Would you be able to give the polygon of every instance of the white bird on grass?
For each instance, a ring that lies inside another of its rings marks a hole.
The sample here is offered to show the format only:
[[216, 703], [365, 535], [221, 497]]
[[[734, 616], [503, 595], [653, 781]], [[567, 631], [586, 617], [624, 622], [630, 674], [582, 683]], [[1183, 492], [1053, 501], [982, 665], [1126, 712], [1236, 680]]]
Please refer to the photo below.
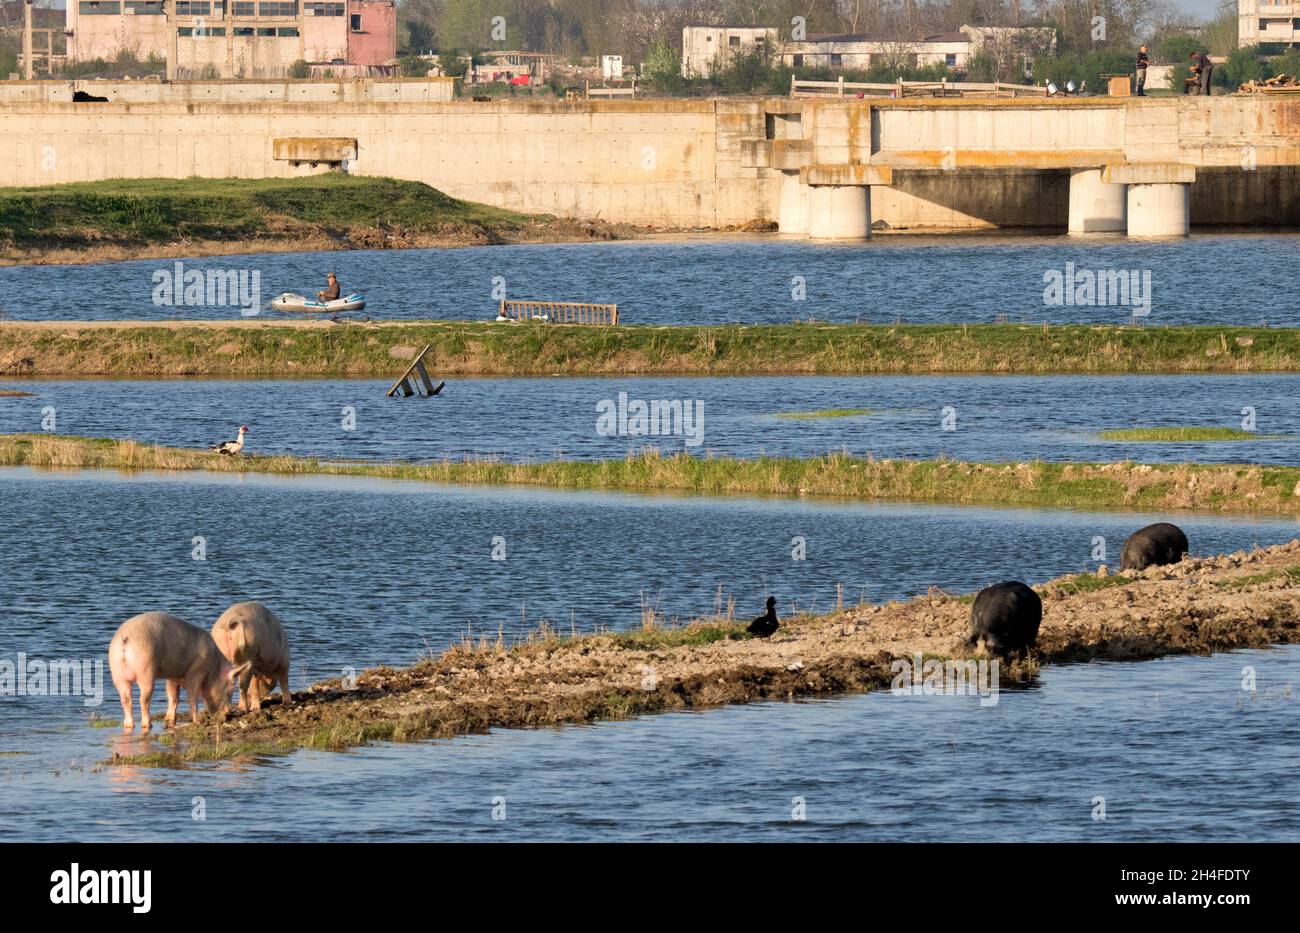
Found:
[[227, 441], [214, 445], [210, 445], [209, 449], [222, 454], [235, 456], [239, 454], [242, 450], [244, 446], [245, 436], [248, 430], [247, 426], [240, 425], [237, 439], [232, 441]]

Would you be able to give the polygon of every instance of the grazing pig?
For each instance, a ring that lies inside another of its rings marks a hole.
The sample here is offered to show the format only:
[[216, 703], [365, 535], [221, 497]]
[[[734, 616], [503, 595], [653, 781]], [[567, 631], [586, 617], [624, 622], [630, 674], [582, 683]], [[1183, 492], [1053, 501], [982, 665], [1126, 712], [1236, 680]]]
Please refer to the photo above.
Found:
[[1005, 656], [1026, 651], [1035, 644], [1042, 617], [1042, 605], [1040, 597], [1029, 587], [1022, 582], [1008, 581], [987, 587], [978, 593], [972, 606], [969, 642], [974, 647], [982, 640], [991, 653]]
[[198, 722], [200, 699], [205, 703], [209, 712], [225, 716], [232, 684], [241, 671], [229, 664], [207, 632], [167, 613], [147, 612], [128, 619], [117, 630], [109, 645], [109, 663], [112, 680], [119, 693], [124, 716], [123, 728], [127, 733], [134, 729], [131, 706], [131, 686], [138, 683], [143, 732], [151, 729], [150, 703], [155, 682], [160, 677], [166, 680], [168, 703], [165, 721], [169, 726], [175, 724], [181, 686], [186, 689], [194, 722]]
[[261, 699], [269, 694], [277, 679], [281, 687], [283, 705], [289, 705], [292, 701], [288, 678], [290, 658], [287, 640], [282, 626], [275, 614], [259, 601], [249, 601], [235, 604], [222, 613], [212, 628], [212, 636], [222, 653], [232, 665], [251, 665], [239, 678], [240, 697], [239, 706], [242, 711], [261, 709]]
[[1188, 540], [1184, 532], [1175, 525], [1161, 522], [1147, 526], [1136, 532], [1127, 539], [1122, 549], [1120, 570], [1142, 570], [1148, 567], [1178, 563], [1189, 550]]

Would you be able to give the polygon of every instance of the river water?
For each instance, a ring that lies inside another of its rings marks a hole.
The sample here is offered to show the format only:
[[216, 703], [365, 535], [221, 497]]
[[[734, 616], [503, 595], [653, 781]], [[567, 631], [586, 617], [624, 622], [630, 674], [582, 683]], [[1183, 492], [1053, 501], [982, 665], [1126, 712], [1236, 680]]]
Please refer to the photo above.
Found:
[[[240, 424], [249, 425], [249, 453], [413, 460], [459, 459], [467, 456], [522, 460], [611, 458], [646, 447], [738, 456], [816, 456], [836, 449], [883, 457], [948, 457], [979, 460], [1106, 460], [1295, 463], [1300, 459], [1300, 374], [1263, 374], [1240, 376], [824, 377], [453, 379], [435, 399], [387, 400], [385, 380], [0, 381], [0, 386], [35, 392], [32, 398], [0, 398], [0, 432], [40, 431], [48, 408], [53, 408], [57, 433], [126, 438], [167, 445], [201, 446], [232, 437]], [[692, 402], [704, 414], [676, 435], [655, 437], [605, 435], [597, 430], [599, 405], [606, 400], [616, 407], [621, 392], [630, 400], [674, 399]], [[1240, 428], [1245, 408], [1253, 411], [1259, 440], [1160, 444], [1102, 441], [1097, 432], [1115, 428], [1190, 425]], [[781, 413], [868, 408], [870, 415], [802, 420], [782, 418]], [[945, 430], [945, 409], [952, 409], [951, 430]]]
[[[992, 708], [972, 698], [871, 695], [661, 715], [625, 722], [196, 766], [181, 771], [103, 767], [111, 753], [147, 751], [153, 741], [90, 725], [120, 715], [105, 664], [102, 705], [77, 697], [0, 696], [0, 835], [37, 840], [663, 839], [1006, 840], [1297, 840], [1299, 646], [1149, 662], [1049, 667], [1031, 690], [1006, 691]], [[1294, 520], [480, 488], [333, 478], [0, 470], [0, 659], [101, 659], [119, 622], [144, 609], [166, 609], [204, 626], [234, 600], [262, 598], [284, 618], [294, 650], [294, 689], [362, 666], [408, 664], [469, 634], [517, 637], [544, 621], [565, 633], [636, 627], [644, 605], [683, 621], [733, 600], [738, 617], [755, 615], [770, 592], [783, 612], [908, 597], [934, 587], [963, 592], [1012, 576], [1032, 583], [1095, 566], [1095, 538], [1105, 538], [1110, 564], [1128, 532], [1158, 518], [1178, 520], [1201, 555], [1291, 540]], [[1297, 376], [453, 379], [436, 400], [386, 401], [380, 380], [0, 381], [35, 398], [0, 398], [0, 432], [37, 430], [52, 410], [56, 431], [191, 446], [227, 438], [248, 423], [250, 452], [423, 461], [476, 455], [518, 460], [616, 457], [646, 444], [703, 454], [807, 456], [841, 449], [878, 456], [1297, 463]], [[378, 318], [491, 318], [495, 286], [516, 297], [617, 301], [628, 323], [830, 320], [1127, 322], [1133, 307], [1043, 304], [1044, 277], [1067, 268], [1150, 273], [1151, 323], [1300, 324], [1284, 283], [1300, 274], [1300, 236], [1217, 235], [1148, 244], [1118, 239], [881, 237], [852, 247], [756, 238], [327, 254], [288, 254], [185, 260], [189, 269], [258, 271], [263, 300], [282, 290], [310, 290], [330, 265]], [[9, 319], [237, 318], [238, 308], [153, 304], [154, 275], [175, 265], [158, 260], [97, 266], [0, 268], [0, 304]], [[704, 403], [701, 438], [605, 436], [595, 428], [598, 404], [627, 396]], [[1149, 445], [1101, 441], [1101, 429], [1165, 425], [1239, 426], [1248, 408], [1262, 437], [1248, 442]], [[780, 413], [869, 408], [853, 418], [785, 420]], [[1244, 667], [1257, 670], [1257, 693], [1241, 691]], [[808, 819], [791, 819], [796, 797]]]
[[[1012, 320], [1117, 324], [1129, 322], [1136, 308], [1150, 325], [1197, 323], [1300, 325], [1300, 308], [1281, 284], [1300, 278], [1300, 234], [1213, 234], [1161, 241], [1045, 236], [879, 236], [860, 244], [820, 244], [771, 236], [728, 238], [711, 235], [685, 240], [325, 253], [283, 253], [184, 259], [181, 271], [233, 270], [256, 274], [262, 303], [285, 291], [315, 294], [330, 269], [337, 270], [343, 290], [367, 295], [366, 314], [378, 319], [492, 319], [500, 297], [619, 303], [622, 321], [633, 324], [705, 324], [807, 320], [878, 323]], [[239, 302], [155, 304], [161, 274], [176, 276], [173, 259], [81, 265], [0, 267], [0, 305], [10, 318], [26, 320], [147, 320], [240, 317]], [[1044, 295], [1056, 276], [1082, 286], [1081, 273], [1121, 271], [1137, 275], [1127, 303], [1075, 304]]]
[[[853, 697], [819, 703], [779, 704], [538, 733], [502, 733], [463, 740], [168, 771], [97, 768], [123, 741], [114, 729], [91, 728], [90, 717], [120, 717], [106, 669], [102, 706], [71, 697], [0, 697], [0, 824], [11, 837], [37, 839], [238, 839], [258, 828], [259, 838], [456, 837], [477, 833], [532, 838], [737, 838], [794, 833], [868, 839], [913, 832], [920, 838], [1112, 838], [1141, 833], [1176, 810], [1187, 838], [1233, 838], [1245, 812], [1264, 814], [1253, 838], [1295, 838], [1297, 820], [1269, 802], [1294, 790], [1296, 702], [1280, 693], [1300, 672], [1300, 652], [1286, 650], [1161, 662], [1048, 669], [1038, 690], [1004, 695], [995, 712], [948, 698]], [[718, 599], [736, 598], [736, 615], [756, 615], [767, 592], [777, 595], [783, 610], [907, 597], [933, 586], [964, 592], [1010, 576], [1034, 582], [1089, 567], [1095, 535], [1113, 550], [1151, 515], [460, 488], [364, 480], [10, 470], [0, 472], [7, 521], [0, 530], [0, 658], [101, 658], [117, 623], [140, 610], [164, 608], [204, 626], [234, 600], [262, 598], [284, 618], [293, 645], [295, 690], [351, 667], [409, 663], [470, 633], [517, 636], [544, 619], [564, 632], [636, 626], [643, 599], [672, 620], [710, 612]], [[1211, 554], [1293, 538], [1293, 521], [1183, 516], [1194, 552]], [[1240, 697], [1240, 670], [1249, 662], [1276, 699]], [[1117, 821], [1099, 829], [1089, 818], [1089, 799], [1111, 794]], [[1243, 773], [1224, 764], [1264, 737], [1271, 751]], [[505, 830], [489, 818], [494, 795], [515, 802]], [[810, 801], [807, 825], [788, 822], [792, 796]], [[195, 795], [206, 800], [207, 821], [190, 819]], [[793, 538], [806, 540], [806, 560], [792, 560]], [[494, 538], [505, 542], [506, 561], [492, 561]], [[206, 560], [194, 560], [195, 538], [203, 538]]]

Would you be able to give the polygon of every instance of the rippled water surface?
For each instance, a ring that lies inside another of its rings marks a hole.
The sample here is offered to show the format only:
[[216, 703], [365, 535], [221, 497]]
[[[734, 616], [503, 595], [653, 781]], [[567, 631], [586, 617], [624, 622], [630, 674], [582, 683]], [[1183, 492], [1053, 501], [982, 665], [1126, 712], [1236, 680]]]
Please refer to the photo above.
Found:
[[[617, 458], [644, 446], [737, 456], [813, 456], [840, 449], [882, 457], [951, 457], [965, 459], [1107, 460], [1295, 463], [1300, 460], [1300, 374], [1264, 374], [1247, 376], [829, 377], [453, 379], [435, 399], [386, 399], [384, 381], [0, 381], [0, 387], [19, 387], [35, 393], [33, 398], [0, 398], [0, 432], [39, 431], [46, 408], [54, 407], [58, 433], [127, 438], [168, 445], [201, 446], [232, 437], [238, 425], [247, 423], [249, 453], [416, 460], [483, 456], [513, 460]], [[686, 434], [658, 437], [604, 436], [597, 431], [598, 407], [605, 399], [617, 406], [620, 392], [630, 400], [678, 399], [704, 406], [698, 446]], [[1253, 409], [1259, 440], [1160, 444], [1102, 441], [1097, 432], [1117, 428], [1191, 425], [1239, 428], [1246, 408]], [[830, 409], [868, 409], [864, 416], [794, 420], [779, 415]], [[952, 431], [943, 430], [944, 409], [952, 408]], [[351, 430], [345, 430], [346, 407], [356, 413]]]
[[[863, 244], [817, 244], [773, 236], [741, 239], [711, 236], [688, 240], [323, 253], [278, 253], [182, 260], [187, 270], [256, 270], [263, 303], [285, 290], [309, 294], [324, 286], [325, 271], [337, 270], [343, 289], [367, 295], [366, 314], [379, 319], [493, 318], [497, 304], [493, 291], [502, 285], [510, 298], [616, 302], [627, 323], [694, 324], [733, 322], [784, 322], [812, 317], [833, 322], [920, 322], [1018, 320], [1099, 323], [1127, 323], [1134, 305], [1044, 304], [1051, 273], [1111, 271], [1133, 271], [1150, 304], [1149, 324], [1209, 323], [1297, 325], [1300, 315], [1293, 293], [1281, 284], [1300, 277], [1300, 234], [1210, 234], [1170, 241], [1138, 241], [1121, 238], [879, 236]], [[78, 266], [21, 266], [0, 269], [0, 303], [14, 319], [93, 320], [239, 317], [238, 307], [155, 305], [156, 273], [175, 270], [170, 259]]]
[[[164, 771], [97, 767], [110, 753], [148, 747], [88, 724], [91, 716], [119, 717], [110, 684], [102, 707], [68, 697], [0, 697], [0, 826], [17, 838], [62, 839], [417, 838], [739, 838], [831, 835], [835, 838], [1126, 838], [1160, 830], [1163, 838], [1295, 838], [1296, 701], [1284, 693], [1300, 671], [1300, 652], [1288, 649], [1199, 659], [1047, 669], [1037, 690], [1004, 693], [993, 709], [957, 698], [852, 697], [817, 703], [773, 704], [544, 732], [504, 732], [461, 740]], [[347, 480], [7, 471], [0, 472], [6, 519], [0, 530], [0, 658], [100, 658], [117, 623], [138, 611], [163, 607], [205, 626], [233, 600], [261, 598], [283, 615], [293, 643], [295, 689], [351, 667], [409, 663], [472, 632], [512, 637], [545, 619], [566, 632], [636, 626], [643, 598], [673, 619], [712, 611], [717, 598], [735, 597], [738, 615], [755, 614], [769, 591], [787, 608], [904, 597], [934, 586], [963, 592], [1012, 575], [1034, 582], [1088, 567], [1095, 535], [1117, 549], [1124, 535], [1155, 516], [479, 489]], [[1198, 554], [1290, 540], [1293, 521], [1180, 517]], [[1260, 695], [1242, 698], [1241, 667], [1258, 666]], [[1105, 794], [1112, 816], [1104, 827], [1090, 821], [1090, 799]], [[793, 796], [808, 800], [808, 822], [788, 820]], [[509, 801], [505, 825], [489, 819], [494, 795]], [[207, 821], [191, 820], [193, 796], [206, 797]], [[790, 559], [794, 536], [807, 540], [807, 561]], [[494, 536], [506, 543], [506, 561], [491, 560]], [[206, 561], [193, 560], [195, 537], [204, 538]]]
[[[1198, 658], [1046, 668], [1034, 688], [1003, 692], [991, 708], [972, 698], [869, 695], [646, 717], [635, 721], [192, 767], [183, 771], [103, 767], [106, 757], [154, 748], [158, 738], [125, 738], [90, 721], [120, 716], [105, 664], [103, 705], [72, 697], [0, 696], [0, 835], [22, 839], [750, 839], [923, 840], [1300, 839], [1296, 682], [1300, 646]], [[118, 623], [144, 609], [167, 609], [205, 627], [234, 600], [263, 599], [284, 618], [293, 645], [295, 689], [355, 667], [408, 664], [469, 634], [517, 637], [544, 621], [566, 633], [636, 627], [647, 604], [669, 619], [688, 619], [731, 603], [746, 618], [774, 593], [783, 611], [907, 597], [934, 587], [966, 592], [1007, 577], [1036, 582], [1094, 566], [1095, 538], [1104, 537], [1112, 565], [1125, 535], [1151, 520], [1176, 519], [1203, 555], [1293, 539], [1291, 520], [564, 492], [329, 479], [0, 470], [0, 659], [100, 659]], [[243, 422], [252, 452], [422, 461], [477, 454], [514, 460], [613, 457], [647, 444], [680, 451], [686, 439], [601, 435], [596, 405], [616, 398], [692, 400], [705, 406], [698, 455], [812, 455], [839, 449], [882, 457], [1298, 462], [1297, 375], [1265, 375], [1209, 377], [813, 377], [454, 380], [437, 400], [386, 401], [382, 381], [12, 381], [35, 398], [0, 398], [0, 432], [35, 431], [52, 408], [59, 432], [193, 446], [227, 438]], [[1120, 239], [882, 237], [851, 247], [759, 238], [187, 259], [189, 268], [257, 270], [264, 299], [284, 290], [309, 290], [333, 266], [347, 289], [366, 292], [374, 318], [491, 318], [497, 276], [512, 297], [617, 301], [629, 323], [826, 320], [1127, 322], [1133, 308], [1044, 305], [1044, 274], [1066, 266], [1151, 273], [1152, 323], [1300, 324], [1287, 283], [1300, 274], [1300, 236], [1285, 234], [1142, 243]], [[153, 273], [175, 266], [157, 260], [96, 266], [0, 268], [0, 302], [11, 319], [236, 318], [237, 308], [155, 306]], [[1236, 426], [1251, 408], [1261, 437], [1244, 443], [1122, 444], [1099, 439], [1102, 429], [1166, 425]], [[789, 420], [778, 415], [835, 408], [869, 409], [853, 418]], [[1258, 673], [1254, 695], [1240, 689], [1245, 665]], [[790, 819], [794, 798], [805, 801], [807, 820]], [[506, 820], [492, 820], [494, 797], [506, 800]], [[1106, 822], [1093, 820], [1098, 795], [1106, 798]], [[795, 540], [805, 541], [807, 560], [791, 560]]]

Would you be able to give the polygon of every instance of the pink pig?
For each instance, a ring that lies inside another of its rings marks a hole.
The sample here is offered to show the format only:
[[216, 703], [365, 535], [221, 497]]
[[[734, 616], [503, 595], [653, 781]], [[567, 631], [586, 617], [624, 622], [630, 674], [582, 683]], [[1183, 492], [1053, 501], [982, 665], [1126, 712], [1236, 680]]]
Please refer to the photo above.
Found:
[[209, 713], [216, 713], [223, 720], [228, 709], [231, 686], [246, 668], [233, 667], [223, 656], [209, 633], [167, 613], [148, 612], [130, 618], [119, 627], [109, 646], [109, 664], [113, 683], [117, 687], [124, 714], [123, 731], [130, 732], [134, 727], [131, 706], [131, 686], [138, 683], [143, 732], [151, 729], [150, 704], [155, 682], [160, 677], [166, 680], [168, 706], [165, 720], [168, 725], [175, 724], [181, 686], [186, 688], [194, 723], [199, 721], [199, 701], [205, 702]]
[[214, 624], [211, 636], [230, 664], [239, 665], [240, 710], [259, 710], [263, 699], [273, 690], [276, 679], [281, 687], [283, 705], [289, 705], [292, 699], [289, 683], [289, 646], [281, 623], [272, 611], [259, 601], [249, 601], [231, 605]]

